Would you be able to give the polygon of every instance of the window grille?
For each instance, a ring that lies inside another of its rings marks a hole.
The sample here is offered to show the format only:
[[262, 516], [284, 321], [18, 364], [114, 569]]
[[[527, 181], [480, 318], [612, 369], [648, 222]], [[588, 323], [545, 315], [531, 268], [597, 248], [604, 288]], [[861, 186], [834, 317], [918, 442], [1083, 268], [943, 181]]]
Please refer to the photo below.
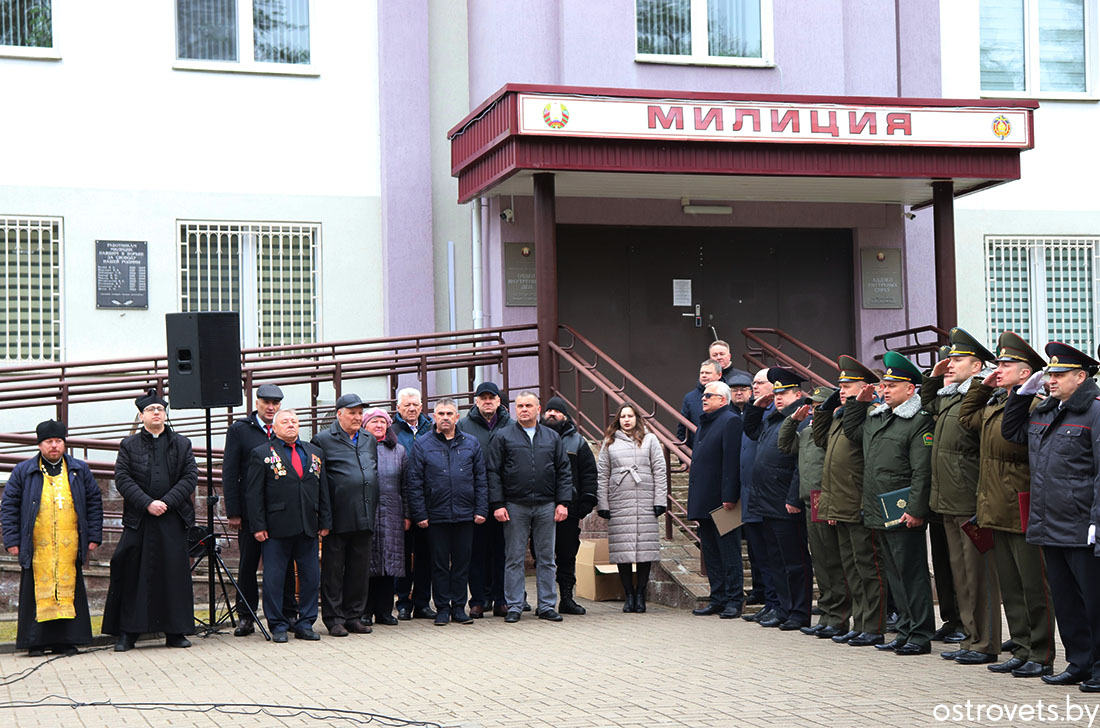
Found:
[[3, 325], [2, 354], [0, 358], [7, 360], [34, 361], [58, 361], [61, 357], [61, 256], [63, 236], [63, 226], [61, 218], [34, 218], [0, 217], [0, 235], [3, 241], [3, 256], [0, 260], [0, 278], [5, 294], [0, 301]]
[[49, 48], [53, 46], [52, 27], [52, 0], [0, 0], [0, 46]]
[[320, 226], [312, 224], [180, 221], [180, 311], [229, 310], [241, 312], [243, 342], [246, 347], [296, 344], [316, 341], [319, 333], [318, 319]]
[[1097, 273], [1097, 256], [1100, 237], [998, 237], [988, 236], [986, 241], [987, 303], [990, 342], [994, 342], [1003, 330], [1014, 330], [1038, 350], [1049, 340], [1059, 340], [1087, 352], [1093, 351], [1095, 340]]

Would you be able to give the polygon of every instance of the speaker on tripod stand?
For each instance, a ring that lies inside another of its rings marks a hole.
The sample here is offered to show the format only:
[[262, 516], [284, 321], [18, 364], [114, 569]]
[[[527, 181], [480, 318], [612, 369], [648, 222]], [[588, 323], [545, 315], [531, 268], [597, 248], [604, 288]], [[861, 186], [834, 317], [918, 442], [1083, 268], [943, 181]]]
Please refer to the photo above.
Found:
[[[192, 572], [205, 558], [208, 570], [209, 615], [207, 621], [197, 620], [207, 634], [216, 633], [221, 625], [228, 621], [236, 625], [225, 580], [231, 584], [238, 597], [238, 604], [247, 603], [240, 595], [239, 586], [222, 559], [214, 527], [215, 506], [219, 498], [213, 486], [211, 407], [240, 407], [242, 400], [240, 329], [239, 316], [237, 312], [191, 312], [166, 314], [166, 328], [170, 400], [173, 410], [200, 409], [205, 410], [207, 510], [206, 526], [194, 528], [190, 540], [194, 560]], [[220, 586], [226, 608], [225, 617], [217, 619], [216, 577]], [[267, 638], [268, 634], [249, 606], [250, 615]]]

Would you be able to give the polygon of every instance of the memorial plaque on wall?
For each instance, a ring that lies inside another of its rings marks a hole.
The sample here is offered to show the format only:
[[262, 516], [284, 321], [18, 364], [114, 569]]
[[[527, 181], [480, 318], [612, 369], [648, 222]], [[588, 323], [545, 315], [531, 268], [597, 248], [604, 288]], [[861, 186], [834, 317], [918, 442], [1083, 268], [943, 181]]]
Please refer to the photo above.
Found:
[[537, 306], [536, 287], [536, 273], [533, 243], [504, 243], [504, 268], [506, 288], [505, 306]]
[[96, 258], [96, 308], [148, 309], [147, 279], [148, 275], [148, 260], [147, 241], [121, 241], [95, 240]]
[[862, 308], [867, 309], [900, 309], [904, 307], [904, 292], [900, 249], [865, 249], [861, 251], [862, 273]]

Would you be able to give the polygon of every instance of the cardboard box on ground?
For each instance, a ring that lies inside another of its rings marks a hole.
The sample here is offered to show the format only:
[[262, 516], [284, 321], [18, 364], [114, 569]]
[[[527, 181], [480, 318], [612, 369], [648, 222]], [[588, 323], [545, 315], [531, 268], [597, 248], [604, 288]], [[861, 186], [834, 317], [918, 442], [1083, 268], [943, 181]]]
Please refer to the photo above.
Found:
[[608, 539], [582, 539], [576, 559], [576, 593], [578, 597], [595, 601], [620, 600], [625, 598], [616, 565], [609, 563]]

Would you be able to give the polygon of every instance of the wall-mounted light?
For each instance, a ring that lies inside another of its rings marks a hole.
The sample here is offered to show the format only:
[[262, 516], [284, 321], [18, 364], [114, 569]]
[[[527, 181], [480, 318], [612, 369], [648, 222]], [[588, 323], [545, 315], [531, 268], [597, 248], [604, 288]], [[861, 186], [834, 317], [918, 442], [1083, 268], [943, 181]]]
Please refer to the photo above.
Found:
[[690, 198], [681, 198], [682, 210], [684, 214], [697, 215], [730, 215], [734, 212], [732, 206], [726, 205], [706, 205], [692, 204]]

